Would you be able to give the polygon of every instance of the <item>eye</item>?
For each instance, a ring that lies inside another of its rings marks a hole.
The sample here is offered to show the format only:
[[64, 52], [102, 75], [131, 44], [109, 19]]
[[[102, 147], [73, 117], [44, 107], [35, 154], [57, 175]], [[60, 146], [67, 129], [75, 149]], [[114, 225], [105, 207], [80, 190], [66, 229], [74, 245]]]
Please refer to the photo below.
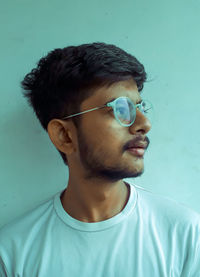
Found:
[[123, 113], [127, 110], [123, 107], [118, 107], [117, 110], [119, 113]]
[[118, 107], [117, 110], [117, 116], [122, 119], [126, 119], [130, 117], [129, 112], [126, 107]]
[[127, 109], [124, 107], [118, 107], [117, 109], [117, 113], [121, 115], [126, 114], [127, 113]]

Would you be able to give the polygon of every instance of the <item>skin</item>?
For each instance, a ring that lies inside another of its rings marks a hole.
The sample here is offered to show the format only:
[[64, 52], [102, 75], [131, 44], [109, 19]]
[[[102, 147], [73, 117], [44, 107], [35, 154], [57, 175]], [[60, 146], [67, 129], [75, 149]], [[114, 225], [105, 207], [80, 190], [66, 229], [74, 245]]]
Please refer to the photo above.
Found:
[[[143, 141], [151, 127], [149, 120], [138, 110], [134, 124], [129, 127], [123, 127], [116, 121], [111, 108], [104, 108], [81, 115], [81, 126], [77, 129], [71, 120], [64, 120], [54, 119], [49, 122], [48, 127], [48, 134], [55, 147], [67, 155], [69, 170], [69, 179], [67, 188], [61, 196], [61, 201], [64, 209], [69, 215], [78, 220], [86, 222], [96, 222], [108, 219], [121, 212], [127, 203], [129, 196], [129, 190], [127, 184], [121, 179], [129, 177], [135, 177], [141, 175], [144, 170], [144, 162], [143, 158], [129, 152], [126, 148], [129, 142], [137, 138]], [[109, 87], [102, 87], [95, 90], [93, 95], [82, 102], [80, 111], [84, 111], [96, 107], [104, 105], [108, 101], [121, 96], [127, 96], [136, 104], [141, 101], [141, 97], [138, 91], [136, 83], [132, 80], [118, 82]]]

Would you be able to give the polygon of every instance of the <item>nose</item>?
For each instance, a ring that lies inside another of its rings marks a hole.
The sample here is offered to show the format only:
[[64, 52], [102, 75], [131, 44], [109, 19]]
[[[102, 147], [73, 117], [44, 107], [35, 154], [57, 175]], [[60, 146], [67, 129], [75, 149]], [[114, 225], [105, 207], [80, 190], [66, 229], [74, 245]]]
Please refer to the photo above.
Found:
[[134, 134], [139, 134], [137, 133], [145, 134], [149, 132], [151, 128], [151, 123], [150, 121], [141, 111], [137, 110], [136, 113], [136, 118], [134, 122], [129, 128], [130, 128], [130, 132]]

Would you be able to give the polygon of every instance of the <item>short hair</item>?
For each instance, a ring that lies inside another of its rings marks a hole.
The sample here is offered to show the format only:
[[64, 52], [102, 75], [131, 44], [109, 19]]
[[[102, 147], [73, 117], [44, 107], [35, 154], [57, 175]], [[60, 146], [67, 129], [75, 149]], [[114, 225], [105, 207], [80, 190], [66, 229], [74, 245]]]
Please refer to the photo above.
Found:
[[[72, 46], [55, 49], [39, 60], [37, 67], [27, 74], [21, 84], [24, 90], [23, 94], [27, 99], [34, 111], [41, 124], [46, 131], [49, 121], [55, 118], [62, 118], [68, 115], [79, 112], [81, 103], [93, 93], [95, 88], [103, 86], [109, 86], [116, 82], [132, 78], [137, 84], [138, 91], [143, 90], [143, 85], [146, 80], [146, 73], [144, 67], [135, 57], [116, 46], [111, 44], [96, 42], [97, 43], [84, 44], [77, 46]], [[77, 129], [80, 122], [80, 117], [71, 117]], [[59, 151], [66, 165], [67, 159], [64, 153]]]

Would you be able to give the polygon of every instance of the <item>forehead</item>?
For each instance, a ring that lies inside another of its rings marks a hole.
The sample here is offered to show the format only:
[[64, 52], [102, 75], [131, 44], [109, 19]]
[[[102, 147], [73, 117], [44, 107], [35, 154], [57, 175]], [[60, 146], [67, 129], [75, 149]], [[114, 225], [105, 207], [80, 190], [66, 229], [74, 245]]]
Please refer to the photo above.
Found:
[[135, 81], [133, 80], [125, 80], [127, 81], [123, 81], [117, 82], [108, 87], [106, 86], [96, 89], [95, 90], [93, 94], [88, 98], [83, 101], [81, 105], [81, 110], [84, 110], [88, 108], [97, 106], [103, 105], [114, 98], [117, 98], [121, 96], [125, 96], [130, 98], [134, 103], [137, 103], [141, 101], [141, 97], [139, 92]]

